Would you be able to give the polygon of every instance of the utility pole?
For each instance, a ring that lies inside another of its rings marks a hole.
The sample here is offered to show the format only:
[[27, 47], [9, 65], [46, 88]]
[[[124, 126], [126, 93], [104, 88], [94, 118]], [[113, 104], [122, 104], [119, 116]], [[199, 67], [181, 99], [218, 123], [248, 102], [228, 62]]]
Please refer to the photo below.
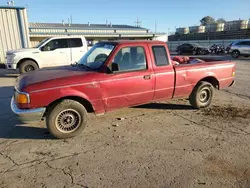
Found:
[[155, 19], [155, 35], [157, 32], [157, 23]]

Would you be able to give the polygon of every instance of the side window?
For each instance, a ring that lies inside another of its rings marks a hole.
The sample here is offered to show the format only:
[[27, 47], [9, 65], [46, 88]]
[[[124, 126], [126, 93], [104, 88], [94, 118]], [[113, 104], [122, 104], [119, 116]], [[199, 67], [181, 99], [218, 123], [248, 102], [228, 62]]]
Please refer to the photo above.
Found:
[[238, 43], [237, 44], [237, 45], [241, 45], [245, 46], [248, 45], [248, 41], [242, 41]]
[[165, 47], [163, 46], [153, 46], [152, 48], [154, 56], [155, 64], [157, 66], [162, 66], [169, 65], [169, 62]]
[[83, 46], [82, 41], [82, 39], [80, 38], [73, 38], [68, 40], [70, 41], [69, 44], [70, 49], [71, 48], [78, 47], [82, 47]]
[[68, 48], [68, 40], [66, 39], [55, 39], [50, 41], [41, 49], [44, 51], [51, 51], [62, 48]]
[[122, 48], [116, 55], [111, 65], [111, 70], [114, 72], [133, 71], [138, 70], [143, 70], [147, 69], [146, 58], [145, 52], [143, 47], [125, 47], [127, 48]]

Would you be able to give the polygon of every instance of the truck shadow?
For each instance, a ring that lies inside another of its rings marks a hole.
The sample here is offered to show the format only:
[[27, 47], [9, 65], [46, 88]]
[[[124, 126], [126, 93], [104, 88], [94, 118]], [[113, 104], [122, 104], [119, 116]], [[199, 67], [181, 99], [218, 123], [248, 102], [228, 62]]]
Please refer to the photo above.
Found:
[[[55, 138], [51, 135], [49, 133], [47, 129], [42, 127], [33, 127], [23, 123], [24, 122], [19, 121], [16, 117], [12, 116], [12, 117], [4, 121], [4, 126], [1, 125], [0, 128], [0, 138], [7, 139], [49, 139], [53, 139]], [[2, 121], [0, 118], [0, 123], [2, 124], [3, 119]]]
[[133, 107], [131, 108], [137, 108], [152, 109], [159, 109], [174, 110], [194, 110], [194, 109], [191, 105], [179, 104], [174, 104], [158, 103], [149, 103], [151, 104], [147, 104]]
[[0, 94], [1, 92], [0, 101], [0, 138], [7, 139], [53, 139], [53, 137], [49, 134], [47, 129], [42, 127], [43, 125], [37, 122], [32, 122], [30, 126], [21, 122], [11, 110], [10, 104], [11, 102], [11, 98], [13, 94], [13, 90], [14, 90], [13, 86], [7, 86], [5, 87], [0, 87]]

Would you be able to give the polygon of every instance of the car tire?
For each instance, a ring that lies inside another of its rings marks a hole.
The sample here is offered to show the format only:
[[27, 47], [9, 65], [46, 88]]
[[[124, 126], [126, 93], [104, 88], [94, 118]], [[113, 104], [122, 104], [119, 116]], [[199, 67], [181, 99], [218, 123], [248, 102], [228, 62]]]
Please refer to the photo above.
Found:
[[177, 54], [180, 55], [182, 54], [182, 51], [181, 50], [177, 50]]
[[74, 100], [70, 100], [66, 99], [55, 105], [49, 110], [47, 115], [46, 120], [47, 127], [50, 133], [56, 138], [60, 139], [64, 139], [74, 137], [78, 135], [85, 129], [87, 122], [87, 111], [84, 106], [80, 103]]
[[192, 54], [195, 55], [197, 55], [197, 51], [195, 50], [193, 50]]
[[32, 71], [34, 71], [40, 68], [38, 66], [34, 61], [30, 60], [25, 60], [27, 61], [22, 62], [19, 67], [19, 73], [21, 74], [26, 73]]
[[213, 85], [208, 82], [202, 81], [200, 81], [195, 87], [192, 92], [189, 98], [189, 101], [192, 106], [197, 109], [209, 107], [211, 103], [214, 95], [214, 89]]
[[206, 55], [208, 53], [204, 50], [201, 50], [201, 55]]
[[240, 52], [238, 50], [234, 50], [234, 52], [233, 50], [231, 54], [233, 58], [238, 58], [240, 56]]

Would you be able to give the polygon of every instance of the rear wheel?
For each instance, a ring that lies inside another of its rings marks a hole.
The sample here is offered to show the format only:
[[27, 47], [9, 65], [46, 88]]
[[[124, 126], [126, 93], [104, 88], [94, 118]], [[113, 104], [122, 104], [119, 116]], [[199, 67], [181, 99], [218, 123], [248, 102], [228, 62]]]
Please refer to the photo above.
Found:
[[204, 50], [201, 50], [201, 55], [206, 55], [208, 53]]
[[87, 112], [84, 106], [80, 103], [76, 101], [72, 100], [63, 100], [63, 101], [59, 103], [50, 110], [49, 111], [46, 120], [47, 127], [51, 134], [55, 137], [61, 139], [70, 138], [76, 136], [82, 132], [86, 126], [87, 122]]
[[195, 50], [193, 50], [192, 54], [195, 55], [197, 55], [197, 51]]
[[231, 55], [232, 55], [233, 58], [238, 58], [240, 56], [240, 52], [238, 50], [234, 50]]
[[19, 67], [19, 70], [20, 74], [26, 73], [28, 72], [37, 70], [38, 68], [37, 64], [33, 61], [31, 60], [27, 60], [23, 62], [22, 62]]
[[198, 109], [202, 108], [206, 108], [206, 107], [210, 106], [211, 103], [214, 95], [214, 90], [213, 85], [207, 82], [203, 81], [202, 81], [198, 83], [193, 90], [189, 98], [190, 103], [193, 107]]
[[183, 54], [182, 53], [181, 50], [178, 50], [177, 53], [179, 55]]

